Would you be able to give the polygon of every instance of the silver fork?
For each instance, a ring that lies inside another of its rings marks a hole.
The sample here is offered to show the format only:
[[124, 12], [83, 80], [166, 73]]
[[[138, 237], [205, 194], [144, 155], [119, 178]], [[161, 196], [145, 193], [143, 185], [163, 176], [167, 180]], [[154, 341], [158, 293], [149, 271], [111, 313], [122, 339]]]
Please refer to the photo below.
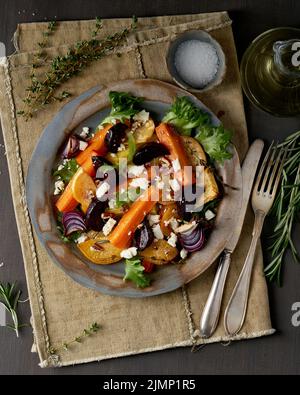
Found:
[[257, 244], [261, 233], [265, 217], [269, 211], [274, 201], [276, 193], [280, 180], [287, 151], [282, 149], [274, 148], [272, 143], [265, 157], [252, 192], [252, 206], [255, 216], [255, 220], [252, 235], [252, 239], [250, 247], [242, 270], [225, 311], [224, 320], [224, 326], [227, 334], [233, 336], [239, 332], [243, 325], [246, 314], [249, 294], [250, 282]]

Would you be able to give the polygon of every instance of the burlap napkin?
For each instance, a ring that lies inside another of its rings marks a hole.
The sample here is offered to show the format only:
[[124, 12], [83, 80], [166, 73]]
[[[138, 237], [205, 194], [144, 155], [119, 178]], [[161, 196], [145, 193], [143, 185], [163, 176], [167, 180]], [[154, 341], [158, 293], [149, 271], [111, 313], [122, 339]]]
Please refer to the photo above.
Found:
[[[71, 280], [53, 264], [39, 243], [32, 229], [26, 205], [24, 183], [31, 154], [43, 129], [64, 104], [60, 103], [52, 104], [27, 123], [21, 118], [16, 116], [16, 111], [21, 108], [21, 102], [26, 87], [36, 43], [41, 40], [42, 33], [46, 28], [46, 23], [20, 24], [14, 38], [18, 53], [3, 60], [0, 69], [0, 87], [1, 119], [6, 147], [14, 205], [23, 254], [31, 306], [35, 342], [42, 366], [60, 366], [129, 355], [175, 347], [202, 344], [204, 340], [199, 339], [197, 329], [201, 313], [212, 283], [215, 266], [184, 288], [168, 294], [140, 300], [106, 296], [84, 288]], [[75, 96], [96, 85], [129, 78], [154, 78], [171, 82], [165, 62], [166, 53], [169, 43], [177, 34], [190, 29], [206, 29], [222, 44], [227, 60], [227, 71], [225, 81], [217, 88], [198, 97], [217, 114], [222, 110], [224, 124], [235, 131], [234, 140], [242, 159], [246, 151], [248, 143], [236, 54], [230, 21], [227, 12], [207, 14], [146, 18], [140, 19], [138, 31], [130, 37], [121, 57], [113, 54], [95, 63], [79, 76], [66, 83], [64, 89], [71, 91]], [[245, 324], [241, 332], [234, 340], [263, 336], [274, 332], [270, 323], [267, 289], [262, 270], [263, 265], [261, 249], [259, 249], [254, 270], [248, 311]], [[51, 56], [64, 53], [68, 45], [88, 37], [95, 21], [60, 22], [56, 34], [50, 37], [47, 53]], [[241, 268], [250, 242], [252, 216], [249, 211], [239, 245], [233, 256], [223, 304], [224, 309]], [[102, 327], [101, 331], [92, 337], [86, 338], [82, 344], [75, 344], [66, 352], [59, 345], [78, 336], [82, 330], [94, 321], [98, 322]], [[104, 20], [103, 36], [129, 25], [130, 19]], [[205, 342], [227, 341], [221, 318], [220, 323], [214, 336]], [[52, 347], [59, 349], [54, 356], [50, 351]]]

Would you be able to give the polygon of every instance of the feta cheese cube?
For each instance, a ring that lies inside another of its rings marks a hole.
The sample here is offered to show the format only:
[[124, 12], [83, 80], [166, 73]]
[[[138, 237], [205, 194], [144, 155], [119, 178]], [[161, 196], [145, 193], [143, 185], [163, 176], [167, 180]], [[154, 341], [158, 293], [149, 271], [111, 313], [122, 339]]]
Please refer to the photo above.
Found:
[[79, 135], [82, 139], [86, 139], [88, 137], [89, 133], [89, 127], [83, 127], [81, 133]]
[[163, 239], [164, 237], [164, 236], [162, 232], [159, 224], [155, 224], [152, 228], [154, 236], [157, 239]]
[[96, 196], [99, 200], [109, 191], [110, 187], [110, 185], [106, 182], [102, 182], [98, 187], [96, 191]]
[[172, 165], [175, 173], [181, 170], [181, 166], [178, 158], [174, 160], [172, 160]]
[[177, 219], [173, 217], [172, 216], [169, 220], [165, 221], [164, 220], [164, 225], [166, 226], [170, 225], [173, 231], [175, 231], [178, 227], [179, 225]]
[[87, 148], [88, 144], [87, 142], [83, 141], [79, 141], [79, 150], [82, 151], [83, 151]]
[[120, 255], [121, 257], [126, 259], [130, 259], [137, 255], [137, 248], [135, 247], [131, 247], [127, 249], [121, 251]]
[[85, 242], [88, 238], [88, 236], [84, 233], [83, 233], [76, 239], [76, 243], [79, 244]]
[[108, 203], [109, 208], [114, 209], [116, 206], [116, 200], [114, 199], [110, 199]]
[[152, 226], [155, 224], [159, 223], [160, 219], [160, 215], [155, 215], [149, 214], [147, 217], [147, 218], [151, 227]]
[[136, 178], [132, 180], [130, 184], [131, 187], [138, 188], [138, 187], [144, 190], [146, 190], [148, 187], [148, 179], [146, 178]]
[[149, 112], [148, 112], [144, 110], [141, 111], [133, 116], [133, 120], [136, 121], [140, 122], [145, 123], [149, 120]]
[[102, 229], [102, 231], [104, 235], [104, 236], [108, 236], [111, 232], [114, 226], [116, 225], [117, 221], [115, 219], [111, 218], [105, 223], [105, 224]]
[[207, 221], [209, 221], [215, 217], [215, 213], [208, 209], [205, 213], [205, 217]]
[[172, 217], [169, 222], [170, 222], [170, 225], [173, 231], [175, 231], [179, 226], [179, 224], [176, 218]]
[[184, 248], [180, 251], [180, 256], [183, 260], [184, 259], [187, 257], [188, 253]]
[[169, 184], [173, 190], [175, 192], [179, 191], [181, 187], [179, 183], [176, 179], [171, 179], [169, 182]]
[[169, 245], [173, 246], [171, 247], [176, 247], [177, 237], [177, 235], [175, 233], [171, 232], [171, 235], [169, 237], [167, 241]]
[[118, 148], [118, 152], [124, 151], [126, 148], [124, 144], [122, 142]]
[[64, 189], [65, 185], [63, 181], [61, 180], [59, 180], [55, 182], [54, 187], [54, 195], [59, 195]]
[[146, 170], [145, 166], [143, 165], [138, 166], [136, 165], [132, 165], [128, 167], [128, 177], [131, 178], [137, 177], [143, 174]]
[[158, 189], [163, 190], [165, 186], [165, 185], [164, 181], [160, 181], [156, 184], [158, 188]]

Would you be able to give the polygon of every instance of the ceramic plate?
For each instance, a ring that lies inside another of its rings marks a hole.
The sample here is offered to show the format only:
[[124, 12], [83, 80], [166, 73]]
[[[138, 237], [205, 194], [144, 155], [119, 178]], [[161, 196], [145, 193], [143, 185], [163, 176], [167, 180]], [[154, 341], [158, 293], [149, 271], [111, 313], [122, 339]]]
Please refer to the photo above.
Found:
[[51, 199], [53, 185], [51, 177], [52, 170], [57, 159], [57, 153], [69, 133], [80, 129], [84, 126], [96, 127], [110, 110], [108, 96], [110, 90], [129, 92], [134, 95], [144, 97], [145, 101], [143, 107], [151, 113], [156, 121], [161, 120], [165, 112], [176, 96], [189, 96], [197, 106], [209, 112], [215, 125], [221, 124], [217, 117], [191, 94], [177, 87], [157, 80], [146, 79], [144, 80], [127, 80], [100, 87], [93, 88], [67, 104], [56, 116], [43, 132], [34, 151], [29, 167], [26, 185], [27, 201], [32, 221], [38, 237], [54, 263], [58, 265], [67, 275], [82, 285], [107, 294], [128, 297], [143, 297], [161, 294], [172, 291], [196, 278], [210, 266], [222, 251], [234, 228], [234, 223], [240, 209], [242, 183], [240, 163], [236, 150], [232, 146], [233, 158], [225, 162], [224, 166], [217, 169], [225, 184], [235, 188], [225, 188], [225, 195], [219, 207], [214, 230], [211, 234], [204, 249], [191, 255], [184, 264], [162, 266], [151, 275], [152, 281], [148, 288], [140, 289], [130, 282], [123, 282], [124, 265], [120, 263], [109, 265], [95, 265], [85, 259], [76, 248], [62, 242], [59, 237], [54, 216]]

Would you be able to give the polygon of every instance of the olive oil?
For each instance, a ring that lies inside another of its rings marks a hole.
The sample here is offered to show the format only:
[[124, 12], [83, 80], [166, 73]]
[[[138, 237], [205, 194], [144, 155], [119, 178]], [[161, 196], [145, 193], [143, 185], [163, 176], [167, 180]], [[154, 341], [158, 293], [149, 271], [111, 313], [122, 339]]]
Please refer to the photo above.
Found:
[[267, 31], [255, 39], [245, 53], [241, 63], [241, 76], [243, 89], [250, 101], [262, 109], [274, 115], [281, 116], [293, 116], [300, 115], [300, 30], [292, 28], [280, 28]]

